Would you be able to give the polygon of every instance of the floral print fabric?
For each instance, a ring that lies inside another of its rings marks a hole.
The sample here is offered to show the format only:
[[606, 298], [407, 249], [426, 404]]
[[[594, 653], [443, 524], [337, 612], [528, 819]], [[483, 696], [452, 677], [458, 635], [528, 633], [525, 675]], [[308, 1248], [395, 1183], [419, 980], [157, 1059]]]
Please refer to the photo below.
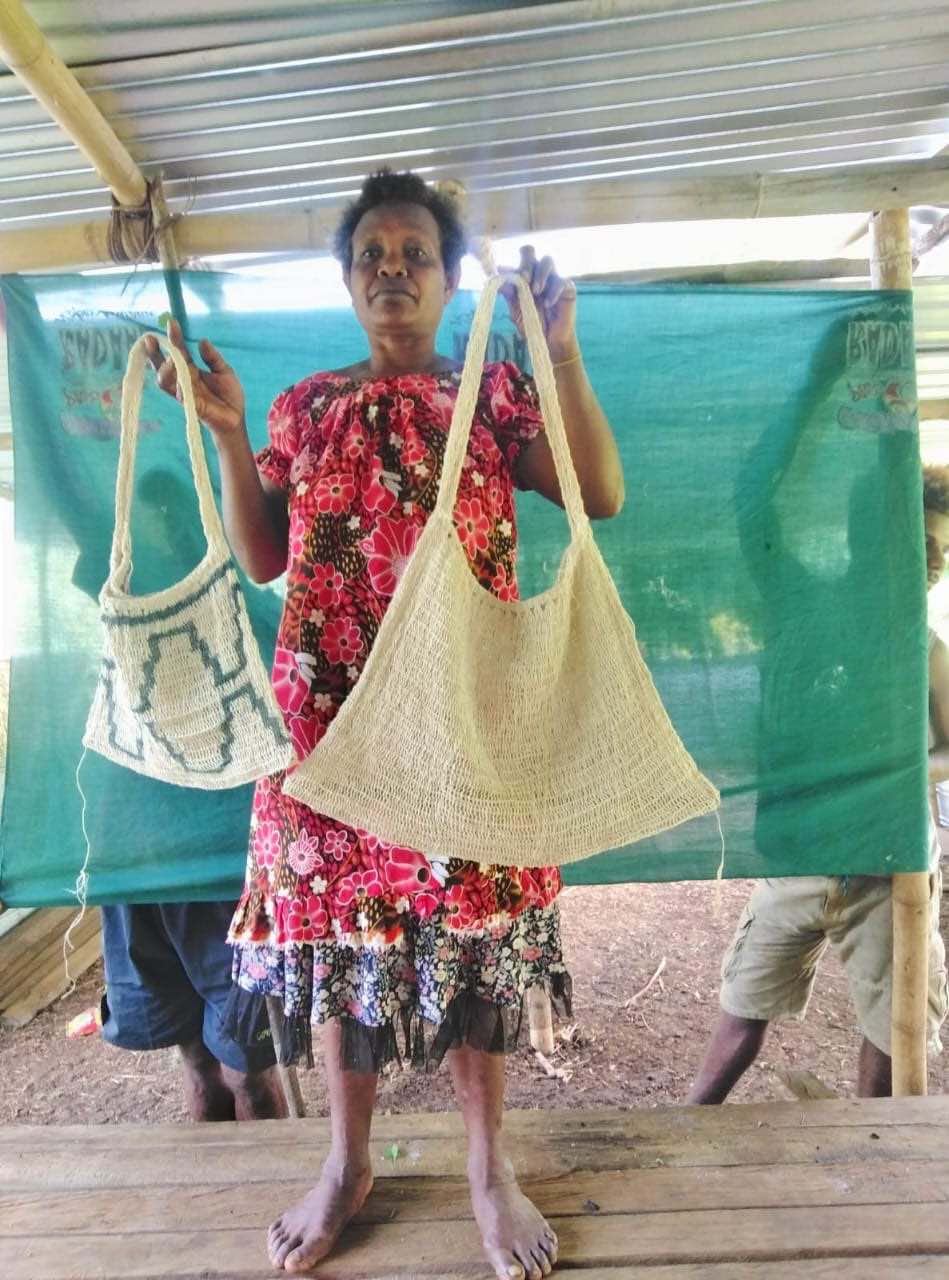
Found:
[[381, 951], [368, 947], [350, 947], [331, 942], [277, 948], [267, 944], [245, 946], [237, 953], [236, 978], [243, 991], [280, 997], [297, 1040], [293, 1057], [309, 1055], [309, 1025], [340, 1017], [344, 1026], [344, 1057], [351, 1070], [375, 1070], [395, 1058], [406, 1058], [418, 1065], [436, 1066], [446, 1049], [463, 1042], [486, 1051], [504, 1051], [517, 1043], [524, 992], [532, 985], [545, 986], [558, 1012], [565, 1017], [570, 1010], [570, 980], [562, 960], [558, 909], [556, 905], [525, 910], [505, 927], [473, 936], [446, 927], [441, 919], [406, 918], [399, 941]]
[[[519, 962], [559, 966], [559, 936], [544, 914], [561, 888], [556, 868], [522, 869], [493, 865], [487, 848], [483, 863], [429, 860], [422, 852], [390, 845], [314, 811], [282, 793], [282, 773], [256, 784], [245, 889], [232, 924], [236, 976], [244, 990], [283, 995], [287, 1014], [302, 1014], [306, 1003], [317, 1021], [344, 1011], [367, 1025], [376, 1025], [412, 992], [418, 1006], [441, 1019], [457, 983], [429, 961], [441, 936], [454, 956], [459, 939], [490, 939], [497, 948], [518, 920], [545, 920], [536, 943], [520, 937]], [[389, 602], [434, 505], [460, 374], [410, 375], [363, 381], [339, 373], [318, 373], [278, 395], [269, 414], [269, 444], [257, 458], [261, 474], [287, 493], [289, 532], [286, 599], [271, 673], [275, 694], [301, 759], [318, 743], [361, 673]], [[534, 385], [514, 365], [486, 365], [455, 509], [455, 524], [473, 572], [483, 587], [502, 600], [517, 599], [514, 483], [519, 454], [542, 427]], [[503, 1001], [523, 986], [507, 965]], [[426, 937], [422, 987], [414, 951]], [[479, 991], [492, 987], [484, 974], [471, 980]], [[366, 958], [390, 950], [384, 965]]]

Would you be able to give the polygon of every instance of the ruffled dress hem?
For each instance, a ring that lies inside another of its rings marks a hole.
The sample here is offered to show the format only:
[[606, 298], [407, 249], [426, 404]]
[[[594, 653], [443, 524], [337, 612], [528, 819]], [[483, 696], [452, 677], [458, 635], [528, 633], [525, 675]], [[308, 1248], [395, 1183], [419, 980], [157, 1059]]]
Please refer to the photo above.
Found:
[[[510, 1053], [519, 1046], [527, 992], [516, 1004], [498, 1005], [470, 990], [461, 990], [449, 1001], [443, 1019], [437, 1025], [409, 1006], [400, 1008], [383, 1024], [370, 1026], [345, 1013], [334, 1014], [342, 1025], [342, 1067], [353, 1072], [376, 1073], [389, 1064], [408, 1065], [417, 1070], [435, 1071], [448, 1051], [464, 1046], [490, 1053]], [[303, 1013], [284, 1017], [279, 998], [271, 998], [275, 1054], [280, 1065], [314, 1065], [311, 1018]], [[254, 1043], [259, 1033], [265, 995], [233, 985], [224, 1016], [224, 1032], [240, 1044]], [[550, 973], [538, 985], [544, 988], [558, 1017], [567, 1020], [572, 1015], [572, 981], [567, 970]]]

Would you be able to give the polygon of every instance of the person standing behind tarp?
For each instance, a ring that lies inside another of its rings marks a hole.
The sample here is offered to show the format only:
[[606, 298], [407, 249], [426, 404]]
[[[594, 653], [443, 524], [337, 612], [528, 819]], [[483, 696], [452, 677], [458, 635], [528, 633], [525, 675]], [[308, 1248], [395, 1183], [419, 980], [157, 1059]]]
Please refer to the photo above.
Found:
[[223, 1028], [222, 1015], [231, 990], [231, 951], [225, 940], [234, 904], [214, 902], [166, 904], [108, 905], [101, 906], [106, 992], [101, 1005], [103, 1039], [123, 1049], [148, 1050], [178, 1046], [186, 1103], [190, 1118], [197, 1121], [248, 1120], [286, 1117], [287, 1107], [275, 1065], [275, 1054], [267, 1018], [262, 1013], [255, 1043], [249, 1047], [238, 1044]]
[[[786, 1018], [803, 1019], [823, 953], [831, 944], [845, 967], [862, 1037], [856, 1090], [860, 1096], [888, 1096], [891, 1092], [890, 1030], [892, 986], [892, 878], [854, 875], [761, 879], [747, 902], [722, 965], [721, 1012], [687, 1101], [696, 1104], [722, 1103], [760, 1052], [770, 1021]], [[939, 1030], [949, 1010], [945, 951], [938, 927], [941, 892], [940, 851], [934, 823], [930, 820], [930, 920], [928, 1020], [930, 1050], [940, 1052]], [[929, 633], [930, 727], [929, 784], [949, 778], [949, 650], [931, 629]], [[949, 556], [949, 467], [925, 467], [924, 472], [924, 508], [928, 589], [940, 582]]]

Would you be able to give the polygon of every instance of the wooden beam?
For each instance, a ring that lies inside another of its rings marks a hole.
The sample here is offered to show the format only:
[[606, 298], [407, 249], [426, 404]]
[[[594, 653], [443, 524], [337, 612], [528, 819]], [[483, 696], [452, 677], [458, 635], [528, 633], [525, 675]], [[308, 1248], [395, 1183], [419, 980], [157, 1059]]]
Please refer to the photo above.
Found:
[[4, 0], [0, 7], [0, 56], [84, 154], [122, 205], [139, 206], [146, 200], [146, 182], [137, 165], [69, 69], [50, 47], [43, 34], [20, 0]]
[[949, 420], [949, 398], [923, 400], [919, 401], [919, 421]]
[[[791, 216], [900, 208], [914, 204], [949, 203], [949, 156], [934, 161], [912, 162], [897, 166], [764, 175], [740, 174], [716, 177], [650, 176], [483, 191], [469, 190], [471, 230], [494, 238], [561, 229], [680, 220]], [[297, 254], [326, 252], [341, 209], [338, 203], [330, 201], [309, 206], [291, 206], [282, 212], [247, 211], [183, 216], [175, 231], [182, 259], [226, 253], [288, 252]], [[104, 221], [89, 223], [68, 222], [0, 233], [0, 272], [70, 269], [110, 262]]]
[[816, 281], [832, 279], [870, 279], [870, 266], [868, 260], [851, 258], [837, 258], [802, 261], [754, 261], [742, 263], [700, 265], [685, 267], [668, 267], [631, 271], [606, 272], [576, 275], [575, 279], [589, 282], [636, 284], [667, 283], [732, 284], [765, 284], [779, 282]]

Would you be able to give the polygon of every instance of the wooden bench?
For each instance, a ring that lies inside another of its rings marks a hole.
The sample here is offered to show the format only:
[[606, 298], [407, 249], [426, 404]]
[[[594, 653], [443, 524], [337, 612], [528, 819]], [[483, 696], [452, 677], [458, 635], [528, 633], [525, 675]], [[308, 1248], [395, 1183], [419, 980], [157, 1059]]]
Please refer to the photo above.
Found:
[[[561, 1236], [561, 1273], [580, 1280], [868, 1280], [949, 1276], [949, 1098], [936, 1097], [857, 1102], [842, 1100], [703, 1108], [512, 1112], [507, 1122], [519, 1177]], [[189, 1126], [9, 1127], [0, 1130], [0, 1275], [6, 1280], [261, 1280], [272, 1273], [263, 1247], [268, 1222], [310, 1186], [327, 1144], [325, 1120]], [[464, 1140], [457, 1114], [422, 1114], [378, 1118], [373, 1138], [377, 1188], [335, 1256], [316, 1273], [337, 1280], [405, 1280], [409, 1277], [487, 1277], [464, 1183]]]

